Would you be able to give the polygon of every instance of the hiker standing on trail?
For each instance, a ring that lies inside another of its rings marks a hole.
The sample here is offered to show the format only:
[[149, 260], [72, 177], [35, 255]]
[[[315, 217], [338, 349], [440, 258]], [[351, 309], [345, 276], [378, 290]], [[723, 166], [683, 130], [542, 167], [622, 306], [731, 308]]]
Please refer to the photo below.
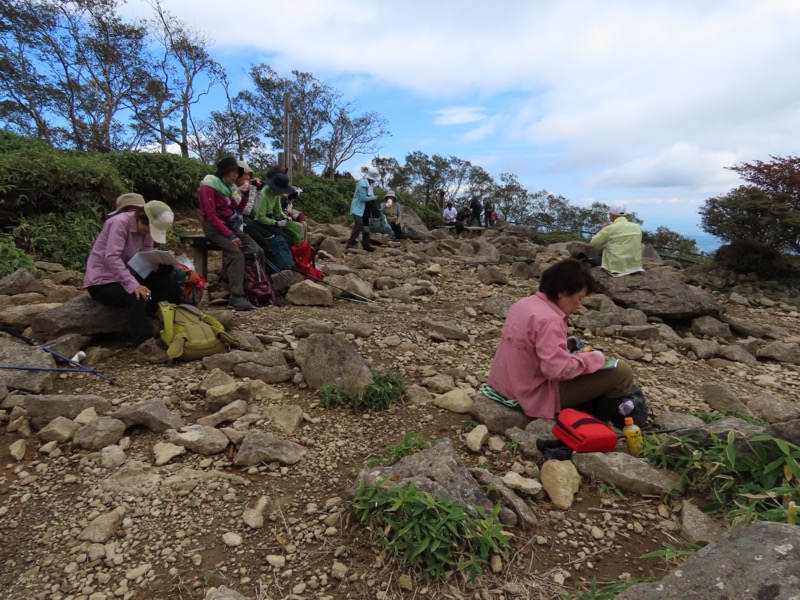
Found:
[[372, 209], [376, 201], [374, 190], [373, 188], [380, 179], [380, 174], [373, 166], [366, 170], [364, 177], [357, 183], [350, 209], [350, 213], [353, 217], [354, 223], [350, 237], [346, 244], [346, 248], [353, 248], [360, 232], [362, 236], [362, 246], [365, 251], [372, 252], [376, 249], [370, 245], [370, 233], [363, 228], [369, 224]]
[[482, 227], [481, 223], [482, 207], [480, 200], [475, 196], [470, 203], [470, 207], [471, 213], [467, 226], [472, 226], [476, 221], [478, 227]]
[[166, 244], [166, 232], [171, 228], [174, 218], [173, 212], [165, 203], [158, 201], [146, 202], [139, 194], [125, 194], [118, 199], [116, 211], [112, 212], [94, 243], [88, 258], [83, 284], [92, 298], [101, 304], [126, 308], [129, 332], [136, 349], [135, 361], [160, 364], [167, 362], [167, 353], [154, 338], [149, 320], [155, 313], [159, 301], [180, 302], [172, 295], [175, 291], [172, 276], [172, 267], [157, 270], [143, 279], [128, 267], [129, 260], [139, 252], [152, 250], [155, 242]]
[[493, 225], [492, 215], [494, 211], [493, 206], [489, 198], [487, 197], [483, 201], [484, 219], [484, 223], [487, 228]]
[[552, 419], [563, 408], [581, 406], [601, 397], [623, 401], [633, 388], [633, 374], [629, 365], [620, 360], [615, 368], [604, 368], [606, 360], [602, 352], [594, 351], [571, 354], [567, 347], [567, 319], [581, 304], [581, 300], [593, 290], [593, 280], [588, 271], [576, 259], [566, 259], [546, 269], [542, 275], [539, 291], [513, 304], [508, 312], [487, 382], [490, 394], [499, 394], [504, 404], [514, 400], [529, 417]]
[[393, 232], [396, 239], [400, 240], [404, 238], [400, 219], [401, 217], [401, 209], [393, 190], [387, 190], [385, 202], [382, 208], [382, 212]]
[[630, 221], [626, 218], [627, 212], [624, 207], [618, 206], [610, 208], [610, 222], [604, 224], [600, 231], [592, 237], [589, 243], [593, 247], [601, 250], [601, 256], [593, 261], [594, 265], [600, 264], [604, 270], [613, 275], [619, 276], [626, 275], [642, 271], [642, 255], [641, 248], [642, 234], [641, 227], [636, 223]]
[[245, 260], [243, 251], [252, 252], [262, 259], [263, 251], [253, 239], [244, 232], [244, 221], [242, 213], [248, 201], [239, 194], [235, 181], [245, 173], [234, 157], [226, 157], [218, 162], [215, 174], [204, 177], [198, 190], [198, 197], [201, 214], [202, 227], [206, 238], [222, 250], [228, 276], [230, 291], [228, 304], [236, 310], [252, 310], [256, 308], [245, 298], [244, 285]]

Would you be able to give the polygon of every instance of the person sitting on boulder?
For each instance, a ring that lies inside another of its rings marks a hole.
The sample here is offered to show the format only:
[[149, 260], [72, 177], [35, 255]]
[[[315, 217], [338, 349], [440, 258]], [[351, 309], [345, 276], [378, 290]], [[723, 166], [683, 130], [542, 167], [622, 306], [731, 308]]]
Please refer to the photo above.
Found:
[[590, 401], [604, 397], [603, 401], [618, 399], [621, 404], [633, 389], [633, 373], [630, 366], [621, 359], [614, 368], [604, 368], [607, 360], [600, 351], [570, 353], [567, 344], [567, 319], [581, 304], [582, 299], [593, 290], [594, 281], [588, 271], [576, 259], [566, 259], [546, 269], [542, 275], [538, 292], [514, 303], [509, 309], [487, 381], [489, 387], [487, 396], [497, 393], [504, 404], [512, 405], [516, 402], [525, 414], [531, 417], [551, 419], [563, 408], [584, 407], [588, 412]]
[[[174, 216], [168, 205], [159, 201], [144, 202], [139, 194], [125, 194], [129, 198], [123, 200], [104, 225], [93, 245], [88, 258], [83, 284], [92, 298], [104, 305], [123, 307], [126, 311], [130, 336], [136, 347], [136, 361], [159, 364], [167, 362], [167, 354], [154, 337], [149, 320], [154, 315], [159, 301], [181, 302], [174, 297], [175, 290], [171, 267], [159, 269], [143, 279], [129, 267], [128, 262], [139, 252], [152, 250], [155, 242], [166, 244], [166, 233], [173, 224]], [[133, 201], [133, 210], [126, 210], [129, 206], [119, 206]], [[142, 206], [138, 206], [140, 198]]]
[[401, 217], [401, 210], [400, 205], [395, 201], [397, 200], [395, 192], [392, 190], [388, 190], [385, 198], [385, 202], [382, 207], [382, 212], [385, 217], [388, 224], [394, 233], [395, 239], [400, 240], [404, 238], [400, 219]]
[[454, 207], [453, 202], [448, 202], [442, 214], [443, 219], [446, 226], [454, 226], [457, 220], [458, 211]]
[[198, 190], [198, 198], [201, 211], [202, 228], [206, 238], [221, 249], [227, 270], [230, 292], [228, 304], [236, 310], [252, 310], [256, 308], [245, 298], [244, 285], [245, 263], [244, 249], [263, 258], [263, 251], [255, 241], [244, 232], [244, 220], [242, 214], [247, 202], [239, 193], [235, 182], [245, 173], [234, 157], [226, 157], [218, 162], [216, 174], [205, 176]]
[[602, 269], [615, 276], [622, 276], [642, 271], [642, 253], [641, 249], [642, 233], [641, 227], [636, 223], [630, 221], [626, 218], [627, 212], [624, 207], [618, 206], [610, 208], [610, 222], [604, 224], [600, 231], [593, 236], [589, 243], [592, 247], [601, 250], [601, 256], [593, 260], [592, 264], [601, 265]]

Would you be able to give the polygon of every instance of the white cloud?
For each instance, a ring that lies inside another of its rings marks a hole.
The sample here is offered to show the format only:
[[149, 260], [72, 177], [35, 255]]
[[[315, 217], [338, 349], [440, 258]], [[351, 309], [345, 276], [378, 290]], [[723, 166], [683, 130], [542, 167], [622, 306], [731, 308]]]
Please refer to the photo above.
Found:
[[435, 125], [442, 126], [457, 125], [471, 123], [485, 119], [484, 108], [479, 106], [452, 106], [439, 109], [434, 112], [432, 123]]

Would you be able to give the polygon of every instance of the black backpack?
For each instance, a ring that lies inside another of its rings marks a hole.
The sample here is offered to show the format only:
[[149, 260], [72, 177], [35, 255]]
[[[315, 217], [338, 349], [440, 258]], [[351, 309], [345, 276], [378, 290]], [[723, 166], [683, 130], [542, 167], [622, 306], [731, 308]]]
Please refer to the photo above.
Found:
[[[635, 424], [642, 428], [649, 426], [647, 405], [643, 393], [638, 385], [634, 385], [628, 395], [618, 398], [598, 397], [583, 405], [580, 408], [600, 420], [606, 422], [610, 422], [619, 429], [624, 428], [624, 417], [632, 417]], [[627, 414], [620, 413], [620, 405], [627, 401], [631, 401], [634, 405], [632, 411]]]
[[294, 270], [295, 264], [288, 242], [284, 236], [280, 235], [275, 235], [261, 240], [261, 246], [264, 250], [266, 267], [270, 274], [285, 270]]

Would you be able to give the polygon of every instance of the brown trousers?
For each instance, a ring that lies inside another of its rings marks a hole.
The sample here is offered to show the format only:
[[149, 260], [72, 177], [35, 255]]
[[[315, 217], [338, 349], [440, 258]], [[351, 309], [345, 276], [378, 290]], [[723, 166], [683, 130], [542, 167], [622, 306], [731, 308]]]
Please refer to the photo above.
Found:
[[602, 396], [613, 398], [625, 396], [633, 386], [633, 371], [627, 362], [621, 360], [615, 368], [600, 370], [590, 374], [582, 375], [570, 380], [559, 382], [560, 400], [560, 408], [576, 408], [595, 398]]

